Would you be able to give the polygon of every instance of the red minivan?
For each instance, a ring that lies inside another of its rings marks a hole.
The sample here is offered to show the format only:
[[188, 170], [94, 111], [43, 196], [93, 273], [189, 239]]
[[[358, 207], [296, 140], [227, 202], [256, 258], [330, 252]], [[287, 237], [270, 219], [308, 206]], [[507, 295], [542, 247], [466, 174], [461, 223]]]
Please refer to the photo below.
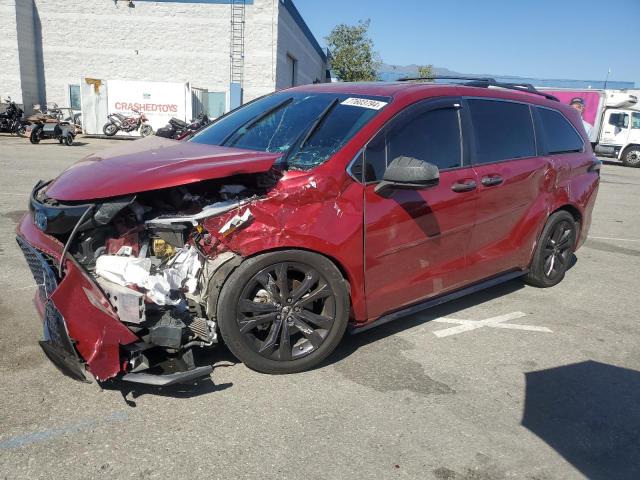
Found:
[[465, 84], [409, 82], [383, 83], [338, 83], [296, 87], [258, 99], [224, 116], [186, 142], [151, 137], [86, 157], [49, 182], [39, 182], [31, 193], [29, 213], [19, 222], [17, 240], [39, 287], [34, 301], [44, 322], [43, 352], [67, 375], [84, 381], [86, 369], [100, 381], [117, 376], [127, 381], [161, 385], [191, 381], [212, 372], [194, 353], [222, 342], [248, 367], [265, 373], [293, 373], [315, 367], [336, 348], [347, 328], [354, 333], [519, 276], [536, 287], [551, 287], [562, 280], [574, 251], [585, 241], [598, 188], [600, 167], [576, 111], [532, 87], [496, 83], [488, 78]]

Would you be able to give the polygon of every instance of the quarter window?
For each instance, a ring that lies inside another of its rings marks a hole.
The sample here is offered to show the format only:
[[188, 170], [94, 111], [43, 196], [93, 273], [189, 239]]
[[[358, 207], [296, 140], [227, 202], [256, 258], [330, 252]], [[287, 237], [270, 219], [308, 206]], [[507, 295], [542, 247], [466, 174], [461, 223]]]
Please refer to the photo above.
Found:
[[640, 113], [632, 113], [631, 116], [632, 117], [631, 124], [631, 128], [634, 129], [640, 129]]
[[551, 109], [538, 107], [539, 116], [541, 120], [547, 153], [551, 155], [574, 152], [581, 152], [583, 149], [583, 140], [565, 117], [560, 113]]
[[475, 137], [475, 151], [474, 162], [482, 164], [511, 159], [531, 157], [536, 155], [535, 135], [529, 106], [524, 104], [491, 100], [468, 99]]
[[441, 170], [460, 167], [462, 163], [462, 154], [459, 113], [457, 108], [443, 108], [427, 110], [424, 107], [408, 111], [397, 118], [374, 139], [368, 144], [366, 152], [366, 181], [377, 181], [382, 179], [387, 165], [394, 159], [401, 156], [410, 157], [426, 161], [435, 165]]

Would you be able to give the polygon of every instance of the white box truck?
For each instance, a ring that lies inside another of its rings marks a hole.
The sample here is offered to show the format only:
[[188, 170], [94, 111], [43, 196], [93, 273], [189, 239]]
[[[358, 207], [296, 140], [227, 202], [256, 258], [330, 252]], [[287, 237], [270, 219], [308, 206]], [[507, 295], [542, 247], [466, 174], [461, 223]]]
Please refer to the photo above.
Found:
[[557, 97], [561, 102], [571, 105], [579, 111], [595, 152], [599, 156], [611, 157], [622, 161], [624, 165], [631, 167], [640, 167], [640, 104], [635, 93], [627, 90], [588, 90], [566, 89], [540, 89]]

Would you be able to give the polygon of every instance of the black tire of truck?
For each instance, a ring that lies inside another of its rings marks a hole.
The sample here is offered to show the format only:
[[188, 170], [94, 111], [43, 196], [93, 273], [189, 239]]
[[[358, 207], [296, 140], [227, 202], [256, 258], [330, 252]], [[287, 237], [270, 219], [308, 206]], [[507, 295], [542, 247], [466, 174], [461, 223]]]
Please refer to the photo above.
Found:
[[636, 168], [640, 168], [640, 145], [632, 145], [627, 147], [623, 153], [621, 157], [623, 164], [628, 167]]

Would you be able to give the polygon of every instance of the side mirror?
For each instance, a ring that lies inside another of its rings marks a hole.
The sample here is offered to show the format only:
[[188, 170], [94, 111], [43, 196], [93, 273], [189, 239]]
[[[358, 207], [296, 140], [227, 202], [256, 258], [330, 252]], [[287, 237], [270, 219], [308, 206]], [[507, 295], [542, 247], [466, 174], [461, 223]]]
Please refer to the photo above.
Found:
[[439, 169], [434, 165], [426, 161], [410, 157], [401, 156], [394, 159], [387, 167], [384, 174], [383, 179], [375, 188], [375, 192], [382, 196], [388, 196], [395, 189], [411, 189], [415, 190], [427, 188], [438, 185], [439, 181]]

